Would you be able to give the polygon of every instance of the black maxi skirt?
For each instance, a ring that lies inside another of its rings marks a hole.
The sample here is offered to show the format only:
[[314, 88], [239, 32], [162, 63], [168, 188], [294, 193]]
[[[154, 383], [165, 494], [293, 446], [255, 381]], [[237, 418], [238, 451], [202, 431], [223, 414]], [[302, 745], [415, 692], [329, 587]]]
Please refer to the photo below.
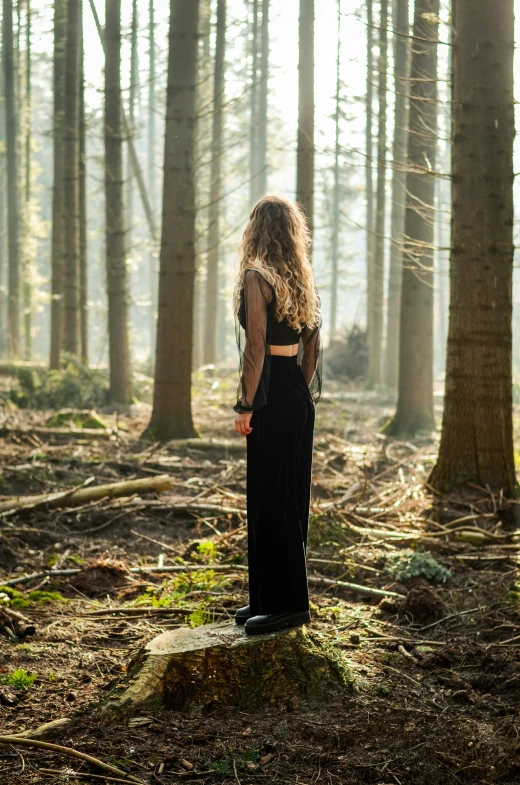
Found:
[[306, 566], [306, 555], [310, 502], [313, 438], [315, 414], [314, 405], [296, 357], [272, 355], [270, 359], [270, 379], [266, 405], [253, 413], [251, 421], [252, 432], [247, 437], [247, 501], [249, 590], [251, 613], [257, 615], [308, 611], [309, 605]]

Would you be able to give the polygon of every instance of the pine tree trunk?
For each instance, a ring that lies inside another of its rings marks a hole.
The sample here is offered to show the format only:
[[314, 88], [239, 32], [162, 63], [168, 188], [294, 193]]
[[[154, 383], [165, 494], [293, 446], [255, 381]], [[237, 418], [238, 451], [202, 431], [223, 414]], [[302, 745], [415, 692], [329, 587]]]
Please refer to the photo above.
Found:
[[250, 96], [250, 205], [255, 204], [259, 197], [258, 178], [259, 163], [258, 156], [259, 117], [258, 94], [258, 73], [259, 67], [258, 63], [259, 45], [259, 0], [252, 0], [251, 47], [251, 73]]
[[340, 147], [340, 98], [341, 76], [340, 72], [341, 64], [341, 0], [338, 0], [337, 17], [337, 42], [336, 75], [335, 116], [335, 138], [334, 171], [333, 212], [332, 253], [331, 293], [330, 318], [330, 343], [336, 338], [337, 318], [338, 272], [339, 234], [340, 210], [340, 196], [339, 169]]
[[452, 162], [452, 243], [450, 281], [451, 289], [445, 403], [439, 458], [429, 481], [439, 491], [446, 492], [470, 482], [513, 496], [515, 480], [512, 426], [512, 347], [513, 191], [514, 95], [513, 91], [514, 0], [476, 0], [471, 5], [455, 0], [453, 9]]
[[388, 0], [381, 0], [380, 8], [379, 73], [378, 96], [379, 107], [378, 124], [378, 154], [375, 233], [373, 254], [369, 308], [370, 312], [370, 328], [368, 336], [369, 354], [369, 384], [374, 385], [381, 382], [383, 333], [384, 301], [385, 238], [386, 195], [387, 107], [388, 13]]
[[64, 350], [78, 356], [81, 352], [80, 311], [80, 246], [79, 193], [79, 77], [80, 23], [82, 7], [82, 0], [68, 0], [67, 33], [65, 60], [64, 136], [63, 141], [63, 210], [64, 232], [64, 271], [63, 278], [64, 306], [62, 346]]
[[437, 136], [437, 52], [439, 0], [416, 0], [410, 86], [410, 115], [409, 122], [407, 192], [400, 321], [398, 401], [396, 415], [387, 429], [388, 434], [412, 436], [418, 432], [431, 430], [434, 426], [433, 393], [433, 270], [435, 179]]
[[215, 364], [217, 359], [217, 336], [219, 289], [220, 214], [222, 146], [223, 118], [225, 51], [226, 23], [226, 0], [218, 0], [217, 9], [215, 67], [213, 107], [213, 124], [211, 154], [211, 174], [207, 259], [203, 356], [203, 364]]
[[54, 137], [53, 141], [54, 155], [54, 176], [52, 210], [52, 245], [51, 270], [52, 282], [50, 354], [50, 369], [58, 369], [60, 365], [60, 356], [62, 343], [63, 321], [63, 258], [64, 250], [63, 165], [64, 109], [65, 57], [66, 35], [66, 0], [55, 0], [54, 7]]
[[406, 179], [407, 137], [409, 100], [408, 102], [410, 55], [409, 24], [409, 0], [394, 0], [394, 76], [395, 94], [392, 191], [391, 240], [388, 287], [387, 334], [384, 367], [384, 381], [389, 387], [396, 388], [398, 379], [399, 332], [399, 317], [401, 292], [403, 241], [406, 194], [405, 187]]
[[6, 241], [6, 163], [5, 140], [5, 110], [4, 87], [4, 68], [2, 57], [0, 69], [0, 357], [7, 357], [8, 345], [7, 314], [7, 264]]
[[[25, 231], [30, 231], [31, 174], [31, 135], [32, 112], [31, 77], [31, 23], [32, 19], [31, 0], [26, 0], [26, 59], [25, 68], [26, 72], [25, 93], [25, 121], [26, 125], [25, 142], [25, 197], [24, 201]], [[24, 360], [30, 360], [32, 356], [32, 274], [33, 274], [30, 255], [26, 246], [25, 250], [23, 284], [24, 336]]]
[[267, 190], [267, 144], [268, 110], [269, 64], [269, 24], [270, 0], [262, 0], [261, 44], [260, 53], [259, 113], [258, 124], [258, 199], [266, 194]]
[[[130, 66], [129, 109], [129, 130], [135, 141], [135, 111], [138, 83], [138, 61], [137, 38], [138, 33], [137, 0], [132, 0], [131, 41]], [[127, 156], [126, 201], [125, 205], [126, 209], [126, 245], [132, 255], [132, 234], [134, 211], [133, 197], [134, 195], [134, 183], [133, 179], [134, 175], [131, 158]]]
[[298, 201], [307, 215], [309, 230], [313, 231], [314, 175], [314, 24], [314, 0], [300, 0], [299, 33], [299, 99], [297, 149], [297, 173], [296, 196]]
[[105, 50], [106, 56], [105, 81], [105, 165], [107, 277], [110, 386], [109, 395], [112, 402], [127, 403], [131, 396], [131, 388], [127, 317], [128, 311], [128, 299], [123, 198], [123, 145], [121, 79], [121, 0], [106, 0]]
[[8, 352], [10, 358], [18, 358], [20, 354], [20, 268], [19, 245], [18, 159], [17, 140], [17, 121], [15, 101], [13, 30], [13, 0], [3, 0], [2, 51], [3, 57], [5, 92], [6, 135], [7, 179], [8, 230]]
[[[148, 184], [151, 206], [155, 213], [157, 208], [156, 187], [155, 152], [156, 126], [156, 120], [155, 116], [156, 108], [155, 92], [156, 88], [155, 43], [155, 25], [154, 0], [149, 0], [149, 82], [148, 105]], [[155, 357], [157, 298], [158, 286], [157, 259], [154, 251], [149, 252], [149, 274], [150, 296], [149, 324], [150, 356], [152, 365]]]
[[371, 318], [372, 314], [371, 309], [373, 282], [374, 234], [374, 198], [373, 175], [373, 80], [374, 76], [373, 59], [373, 0], [366, 0], [367, 8], [367, 40], [366, 44], [367, 54], [366, 95], [366, 127], [365, 131], [366, 153], [366, 166], [365, 170], [366, 186], [366, 278], [367, 282], [366, 293], [366, 316], [367, 336], [371, 335], [372, 329]]
[[196, 133], [196, 101], [199, 1], [193, 0], [188, 4], [181, 0], [170, 0], [171, 17], [170, 22], [167, 104], [163, 197], [163, 217], [160, 264], [159, 306], [153, 411], [149, 431], [154, 438], [163, 441], [195, 435], [191, 410], [191, 385], [193, 322], [193, 297], [195, 270], [195, 180], [193, 155]]
[[80, 56], [79, 133], [79, 200], [80, 234], [80, 322], [81, 344], [81, 355], [84, 365], [88, 367], [88, 258], [87, 235], [87, 198], [86, 189], [87, 185], [86, 162], [86, 129], [85, 106], [84, 61], [83, 27], [80, 36]]
[[[205, 313], [205, 300], [208, 269], [209, 220], [211, 180], [211, 165], [212, 147], [207, 140], [212, 139], [213, 129], [213, 115], [206, 109], [214, 99], [214, 83], [215, 59], [211, 54], [211, 44], [212, 32], [211, 28], [212, 0], [201, 0], [199, 15], [199, 45], [198, 68], [197, 113], [200, 118], [197, 123], [196, 145], [194, 157], [197, 162], [195, 177], [195, 194], [196, 204], [201, 206], [197, 209], [196, 240], [195, 250], [196, 258], [196, 267], [194, 287], [192, 369], [196, 370], [204, 364]], [[218, 204], [220, 217], [222, 204]]]

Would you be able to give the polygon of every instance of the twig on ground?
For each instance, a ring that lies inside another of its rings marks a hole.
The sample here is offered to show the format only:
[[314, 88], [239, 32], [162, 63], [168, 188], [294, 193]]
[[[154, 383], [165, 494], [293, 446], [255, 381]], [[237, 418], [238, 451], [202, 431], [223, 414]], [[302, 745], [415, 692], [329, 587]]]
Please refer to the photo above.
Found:
[[120, 769], [91, 756], [71, 748], [13, 735], [4, 735], [0, 737], [0, 744], [9, 744], [27, 746], [39, 748], [66, 755], [86, 762], [119, 777], [124, 781], [138, 783], [138, 785], [143, 785], [143, 781], [130, 774], [128, 774]]

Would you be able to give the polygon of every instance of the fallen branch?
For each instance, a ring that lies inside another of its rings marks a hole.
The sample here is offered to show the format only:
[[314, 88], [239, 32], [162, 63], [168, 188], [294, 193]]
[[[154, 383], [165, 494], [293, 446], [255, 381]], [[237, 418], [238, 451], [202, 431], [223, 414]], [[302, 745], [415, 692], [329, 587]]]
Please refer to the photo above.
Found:
[[70, 776], [93, 779], [100, 779], [105, 782], [128, 783], [128, 779], [123, 779], [102, 775], [98, 775], [73, 771], [65, 771], [44, 768], [40, 768], [37, 770], [41, 773], [63, 778], [65, 776], [70, 777]]
[[0, 744], [9, 744], [27, 746], [39, 748], [66, 755], [77, 759], [82, 760], [126, 781], [137, 783], [140, 785], [144, 785], [142, 781], [132, 775], [128, 774], [120, 769], [91, 756], [71, 748], [27, 738], [20, 737], [15, 735], [8, 735], [4, 736], [0, 736]]
[[12, 435], [20, 437], [29, 437], [36, 434], [39, 437], [62, 438], [66, 440], [73, 438], [111, 440], [115, 438], [114, 430], [108, 429], [100, 429], [58, 428], [49, 428], [36, 426], [30, 429], [16, 428], [4, 428], [0, 429], [0, 436], [5, 437]]
[[[134, 574], [161, 573], [186, 572], [205, 570], [224, 571], [245, 570], [248, 568], [244, 565], [210, 565], [175, 565], [159, 567], [137, 567], [129, 568], [129, 572]], [[13, 586], [48, 577], [60, 576], [63, 577], [76, 575], [82, 571], [80, 567], [61, 570], [50, 570], [17, 577], [0, 583], [1, 586]]]
[[4, 513], [28, 508], [33, 509], [37, 506], [60, 507], [65, 500], [66, 506], [71, 507], [98, 501], [104, 498], [116, 498], [130, 496], [134, 494], [166, 491], [173, 488], [173, 480], [167, 475], [160, 475], [155, 477], [151, 477], [79, 489], [72, 492], [68, 491], [9, 499], [0, 503], [0, 513]]
[[389, 590], [383, 590], [342, 581], [315, 576], [308, 576], [308, 584], [318, 586], [336, 587], [343, 588], [367, 596], [371, 596], [380, 598], [389, 596], [401, 599], [405, 599], [405, 596], [399, 593], [393, 592]]

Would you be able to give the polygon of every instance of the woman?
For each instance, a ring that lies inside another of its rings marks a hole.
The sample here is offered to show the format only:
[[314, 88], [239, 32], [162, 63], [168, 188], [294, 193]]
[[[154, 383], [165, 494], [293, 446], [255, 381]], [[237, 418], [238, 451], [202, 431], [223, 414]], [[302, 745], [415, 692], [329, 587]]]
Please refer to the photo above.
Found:
[[250, 604], [236, 612], [235, 619], [250, 634], [260, 634], [310, 622], [306, 566], [305, 562], [309, 513], [315, 404], [319, 398], [321, 387], [321, 364], [319, 300], [308, 255], [310, 238], [304, 214], [297, 206], [280, 197], [266, 196], [255, 205], [243, 237], [234, 300], [240, 360], [240, 380], [236, 410], [235, 431], [247, 438], [247, 500], [249, 587]]

